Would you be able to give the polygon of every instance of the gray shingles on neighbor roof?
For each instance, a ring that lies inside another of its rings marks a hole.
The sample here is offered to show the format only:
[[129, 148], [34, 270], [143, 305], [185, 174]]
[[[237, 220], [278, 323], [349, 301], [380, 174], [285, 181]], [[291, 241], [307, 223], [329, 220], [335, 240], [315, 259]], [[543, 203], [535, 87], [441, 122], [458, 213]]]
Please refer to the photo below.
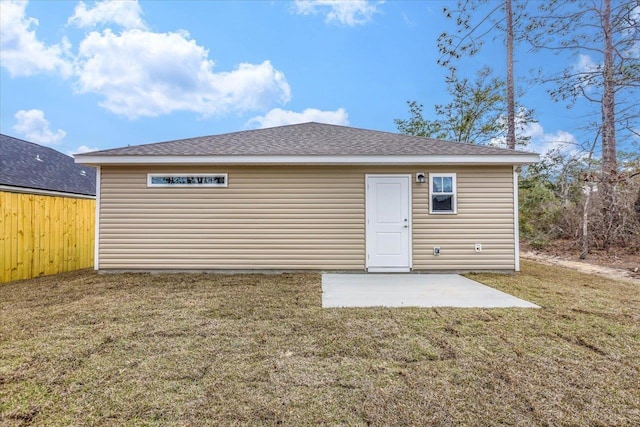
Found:
[[76, 157], [91, 156], [362, 156], [461, 155], [530, 155], [530, 153], [499, 148], [438, 140], [422, 137], [311, 122], [307, 123], [193, 138], [91, 152]]
[[95, 195], [96, 183], [96, 173], [94, 168], [86, 165], [79, 165], [74, 163], [74, 159], [53, 149], [5, 135], [0, 134], [0, 185], [85, 195]]

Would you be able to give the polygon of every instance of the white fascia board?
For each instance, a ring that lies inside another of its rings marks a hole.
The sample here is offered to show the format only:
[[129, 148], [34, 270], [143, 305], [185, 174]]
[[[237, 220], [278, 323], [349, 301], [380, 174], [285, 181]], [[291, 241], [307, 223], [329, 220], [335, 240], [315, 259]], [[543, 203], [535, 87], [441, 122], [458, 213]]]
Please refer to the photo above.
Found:
[[345, 164], [354, 165], [399, 165], [430, 164], [445, 165], [454, 164], [477, 165], [523, 165], [535, 163], [540, 160], [538, 154], [528, 154], [524, 155], [435, 155], [413, 156], [409, 155], [397, 156], [386, 155], [366, 156], [101, 156], [97, 155], [79, 156], [74, 159], [76, 163], [95, 165], [103, 165], [154, 164], [158, 165], [179, 164], [191, 165], [206, 164], [300, 164], [327, 165]]

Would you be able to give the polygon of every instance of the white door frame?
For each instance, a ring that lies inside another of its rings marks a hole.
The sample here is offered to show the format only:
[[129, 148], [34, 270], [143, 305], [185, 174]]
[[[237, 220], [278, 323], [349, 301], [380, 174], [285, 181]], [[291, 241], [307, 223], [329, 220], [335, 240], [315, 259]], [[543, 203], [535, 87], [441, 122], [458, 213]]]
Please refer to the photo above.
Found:
[[[368, 272], [410, 272], [413, 266], [412, 223], [412, 174], [365, 174], [365, 252], [365, 266]], [[369, 237], [369, 219], [367, 210], [368, 210], [369, 195], [368, 182], [370, 177], [373, 178], [407, 178], [408, 182], [408, 198], [407, 202], [408, 222], [408, 267], [397, 268], [381, 267], [370, 267], [369, 263], [370, 247], [371, 243]]]

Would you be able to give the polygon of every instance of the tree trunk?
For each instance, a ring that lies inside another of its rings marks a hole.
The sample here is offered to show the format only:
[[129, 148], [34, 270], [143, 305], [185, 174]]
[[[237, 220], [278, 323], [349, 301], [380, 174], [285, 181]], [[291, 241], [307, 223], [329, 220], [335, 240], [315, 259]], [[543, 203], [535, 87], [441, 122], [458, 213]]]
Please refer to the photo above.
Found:
[[615, 182], [617, 178], [617, 159], [615, 125], [615, 89], [613, 52], [614, 53], [611, 17], [611, 0], [603, 0], [604, 8], [601, 15], [601, 21], [604, 37], [603, 89], [602, 104], [602, 178], [601, 187], [603, 202], [603, 216], [605, 220], [606, 228], [604, 239], [604, 247], [608, 250], [610, 243], [614, 238], [613, 234], [617, 227], [619, 218], [615, 190]]
[[616, 145], [615, 122], [615, 83], [614, 76], [615, 66], [613, 56], [614, 52], [611, 16], [611, 0], [604, 0], [604, 9], [602, 15], [602, 27], [604, 35], [604, 43], [603, 86], [602, 109], [603, 113], [602, 134], [602, 155], [603, 161], [602, 168], [605, 181], [611, 183], [617, 174], [617, 160]]
[[583, 209], [582, 234], [582, 249], [580, 259], [586, 259], [588, 254], [589, 247], [588, 238], [588, 228], [589, 208], [592, 189], [591, 185], [589, 182], [587, 185], [586, 192], [585, 201]]
[[634, 208], [639, 223], [640, 221], [640, 189], [639, 189], [637, 197], [634, 203]]
[[506, 16], [506, 28], [507, 32], [506, 36], [507, 54], [507, 138], [507, 148], [511, 149], [515, 149], [516, 145], [515, 126], [515, 106], [513, 62], [513, 54], [514, 34], [513, 25], [512, 0], [505, 0]]

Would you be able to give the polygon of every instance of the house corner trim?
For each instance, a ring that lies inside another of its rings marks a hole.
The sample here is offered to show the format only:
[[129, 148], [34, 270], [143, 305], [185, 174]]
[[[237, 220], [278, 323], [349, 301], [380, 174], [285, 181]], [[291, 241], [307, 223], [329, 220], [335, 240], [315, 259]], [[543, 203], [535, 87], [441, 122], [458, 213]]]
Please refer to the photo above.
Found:
[[94, 270], [99, 270], [99, 246], [100, 224], [100, 210], [101, 190], [100, 186], [101, 182], [101, 166], [96, 166], [96, 186], [95, 209], [94, 236]]
[[519, 235], [519, 209], [518, 186], [518, 170], [517, 166], [513, 166], [513, 191], [514, 211], [513, 215], [514, 221], [514, 251], [515, 255], [514, 264], [514, 268], [516, 272], [520, 271], [520, 258]]

